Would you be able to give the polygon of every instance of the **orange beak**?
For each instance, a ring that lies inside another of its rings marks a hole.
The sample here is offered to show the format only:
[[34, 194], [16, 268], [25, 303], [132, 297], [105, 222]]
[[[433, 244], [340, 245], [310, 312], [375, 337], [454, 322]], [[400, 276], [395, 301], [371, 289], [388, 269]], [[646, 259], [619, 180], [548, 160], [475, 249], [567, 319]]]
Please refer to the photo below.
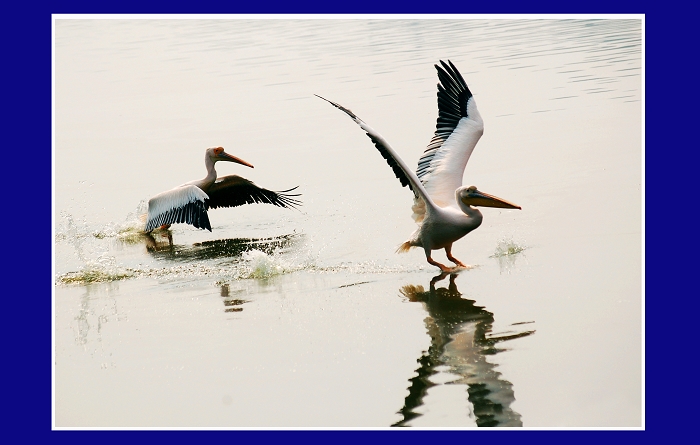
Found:
[[497, 197], [476, 190], [468, 196], [462, 199], [463, 203], [469, 205], [476, 206], [500, 208], [515, 209], [521, 209], [521, 207]]
[[251, 168], [255, 167], [251, 164], [241, 159], [231, 155], [225, 152], [221, 152], [218, 156], [220, 159], [218, 160], [234, 162]]

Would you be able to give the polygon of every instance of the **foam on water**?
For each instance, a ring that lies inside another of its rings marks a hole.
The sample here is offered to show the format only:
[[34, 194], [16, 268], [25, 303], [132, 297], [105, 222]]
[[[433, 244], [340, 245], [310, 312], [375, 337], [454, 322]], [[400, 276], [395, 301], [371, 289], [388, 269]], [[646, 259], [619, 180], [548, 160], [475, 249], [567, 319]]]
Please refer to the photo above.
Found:
[[[182, 255], [177, 256], [177, 262], [167, 256], [168, 250], [163, 250], [164, 255], [152, 254], [145, 257], [135, 251], [124, 250], [123, 245], [138, 246], [146, 241], [146, 236], [143, 232], [143, 221], [138, 216], [143, 213], [143, 202], [136, 211], [127, 215], [124, 221], [117, 223], [112, 222], [96, 229], [83, 221], [76, 222], [70, 213], [62, 212], [63, 223], [55, 236], [56, 242], [70, 244], [79, 261], [74, 270], [56, 276], [56, 284], [63, 285], [86, 284], [130, 279], [151, 278], [167, 281], [211, 277], [223, 282], [250, 279], [268, 279], [276, 276], [304, 271], [311, 273], [329, 274], [340, 273], [369, 274], [385, 274], [423, 271], [428, 266], [421, 264], [404, 265], [378, 261], [350, 262], [328, 262], [319, 260], [325, 248], [315, 248], [311, 238], [302, 243], [271, 245], [267, 248], [261, 247], [260, 240], [249, 239], [248, 250], [228, 253], [218, 252], [217, 256], [195, 255], [203, 246], [175, 246], [178, 251], [192, 254], [186, 262], [181, 261]], [[221, 240], [208, 243], [217, 245]], [[236, 240], [246, 244], [245, 240]]]
[[490, 258], [495, 258], [518, 254], [526, 249], [526, 247], [517, 243], [513, 241], [512, 237], [506, 237], [499, 240], [494, 253]]
[[109, 223], [102, 227], [95, 229], [90, 229], [85, 219], [76, 223], [74, 216], [67, 212], [61, 211], [61, 217], [63, 220], [63, 225], [59, 226], [55, 235], [55, 241], [72, 241], [80, 239], [94, 238], [99, 239], [116, 238], [128, 243], [136, 243], [141, 241], [143, 233], [144, 223], [138, 216], [144, 204], [139, 204], [136, 212], [128, 214], [124, 221], [117, 223]]
[[308, 251], [288, 251], [276, 250], [269, 254], [255, 248], [245, 252], [233, 264], [229, 262], [225, 263], [213, 264], [209, 261], [194, 261], [183, 264], [177, 264], [167, 267], [120, 267], [114, 257], [103, 255], [96, 261], [85, 261], [85, 265], [75, 272], [68, 272], [57, 277], [57, 284], [86, 284], [98, 282], [106, 282], [126, 279], [149, 278], [171, 281], [201, 277], [212, 277], [221, 282], [254, 279], [267, 279], [277, 276], [304, 271], [309, 273], [332, 274], [336, 273], [375, 274], [417, 272], [425, 270], [425, 265], [414, 266], [378, 264], [372, 261], [368, 262], [350, 263], [344, 262], [337, 265], [328, 265], [320, 266], [316, 264], [317, 258]]
[[87, 260], [82, 268], [76, 272], [71, 272], [61, 275], [58, 279], [59, 282], [65, 284], [76, 284], [74, 283], [86, 284], [98, 282], [107, 282], [120, 280], [133, 277], [135, 273], [127, 269], [118, 267], [115, 258], [110, 256], [101, 256], [95, 260]]
[[257, 249], [253, 249], [243, 253], [242, 258], [242, 265], [240, 278], [266, 278], [309, 268], [314, 264], [305, 262], [297, 263], [292, 259], [288, 259], [282, 256], [278, 250], [269, 255]]
[[516, 265], [516, 259], [521, 258], [526, 259], [524, 252], [527, 248], [527, 247], [514, 241], [511, 236], [500, 239], [497, 245], [494, 254], [489, 257], [494, 258], [498, 261], [499, 268], [501, 273], [511, 273], [514, 269]]
[[92, 232], [92, 236], [99, 239], [110, 238], [116, 238], [128, 244], [134, 244], [142, 242], [143, 238], [143, 231], [145, 227], [144, 216], [147, 211], [147, 202], [142, 200], [139, 204], [134, 212], [128, 214], [124, 221], [120, 223], [109, 223], [104, 227]]
[[424, 270], [425, 266], [383, 264], [374, 261], [356, 262], [343, 262], [333, 265], [319, 265], [319, 253], [314, 254], [311, 249], [305, 250], [285, 251], [278, 249], [269, 254], [256, 249], [252, 249], [243, 253], [238, 279], [270, 278], [274, 276], [302, 271], [321, 274], [348, 272], [358, 274], [372, 274], [393, 273], [414, 272]]

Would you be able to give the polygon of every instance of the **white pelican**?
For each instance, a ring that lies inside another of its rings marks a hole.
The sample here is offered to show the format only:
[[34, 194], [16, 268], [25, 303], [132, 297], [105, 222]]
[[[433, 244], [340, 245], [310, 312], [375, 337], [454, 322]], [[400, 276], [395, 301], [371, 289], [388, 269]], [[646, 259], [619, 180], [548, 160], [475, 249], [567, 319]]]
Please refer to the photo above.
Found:
[[223, 176], [217, 179], [217, 173], [214, 166], [217, 161], [226, 161], [233, 162], [253, 168], [251, 164], [241, 159], [226, 153], [222, 147], [206, 148], [205, 155], [205, 165], [207, 169], [207, 176], [200, 180], [190, 181], [175, 188], [161, 193], [150, 199], [148, 203], [148, 211], [145, 232], [149, 232], [157, 228], [167, 228], [174, 223], [185, 223], [211, 231], [207, 210], [220, 207], [236, 207], [244, 204], [259, 203], [267, 203], [286, 208], [293, 208], [301, 203], [292, 197], [299, 194], [286, 194], [297, 187], [279, 192], [272, 191], [259, 187], [249, 180], [236, 175]]
[[483, 121], [477, 109], [475, 101], [464, 79], [449, 59], [447, 64], [440, 60], [441, 66], [435, 64], [440, 82], [437, 86], [438, 115], [435, 135], [419, 160], [416, 173], [412, 172], [382, 136], [349, 110], [338, 104], [319, 96], [347, 114], [364, 130], [392, 169], [403, 186], [408, 186], [414, 193], [413, 217], [419, 227], [396, 251], [405, 252], [414, 247], [423, 247], [428, 263], [439, 267], [444, 272], [453, 270], [431, 258], [431, 251], [444, 248], [448, 259], [460, 267], [466, 266], [451, 254], [452, 244], [482, 224], [482, 213], [475, 206], [521, 209], [521, 207], [480, 191], [474, 186], [462, 186], [462, 179], [467, 162], [483, 132]]

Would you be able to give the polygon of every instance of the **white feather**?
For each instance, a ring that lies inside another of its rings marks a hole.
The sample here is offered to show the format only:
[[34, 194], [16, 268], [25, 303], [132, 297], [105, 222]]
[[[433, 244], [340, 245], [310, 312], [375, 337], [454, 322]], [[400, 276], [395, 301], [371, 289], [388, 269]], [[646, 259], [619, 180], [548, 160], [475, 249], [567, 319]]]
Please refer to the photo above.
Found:
[[179, 187], [160, 193], [149, 200], [148, 207], [148, 219], [149, 221], [168, 211], [182, 207], [192, 202], [197, 201], [203, 202], [210, 197], [198, 187], [194, 185], [184, 185]]
[[[422, 176], [421, 180], [427, 192], [436, 204], [441, 207], [456, 206], [455, 193], [456, 189], [462, 186], [462, 181], [466, 165], [472, 153], [484, 130], [484, 123], [477, 109], [474, 99], [470, 98], [467, 104], [468, 117], [463, 117], [450, 135], [432, 157], [427, 173]], [[414, 201], [414, 213], [413, 218], [418, 222], [422, 219], [420, 202]]]

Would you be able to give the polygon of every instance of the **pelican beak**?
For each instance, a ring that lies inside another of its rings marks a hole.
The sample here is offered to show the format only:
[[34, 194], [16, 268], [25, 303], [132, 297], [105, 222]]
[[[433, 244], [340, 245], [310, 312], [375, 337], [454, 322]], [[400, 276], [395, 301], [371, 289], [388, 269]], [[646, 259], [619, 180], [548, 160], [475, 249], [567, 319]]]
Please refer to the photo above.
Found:
[[231, 155], [225, 152], [222, 152], [219, 156], [219, 160], [226, 161], [234, 162], [251, 168], [255, 167], [251, 164], [241, 159]]
[[521, 207], [497, 197], [475, 190], [466, 197], [462, 199], [463, 203], [468, 205], [486, 207], [504, 208], [511, 209], [521, 209]]

